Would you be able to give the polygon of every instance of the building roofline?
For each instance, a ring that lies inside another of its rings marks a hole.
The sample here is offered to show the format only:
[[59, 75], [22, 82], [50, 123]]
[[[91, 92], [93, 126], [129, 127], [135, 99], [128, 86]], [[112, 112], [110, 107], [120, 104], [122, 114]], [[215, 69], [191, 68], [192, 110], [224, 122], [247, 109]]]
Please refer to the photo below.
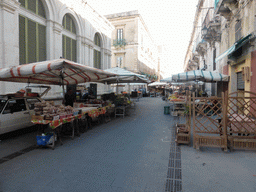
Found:
[[157, 45], [152, 37], [146, 24], [138, 10], [132, 10], [134, 11], [130, 11], [124, 12], [116, 13], [105, 15], [104, 15], [107, 19], [112, 20], [110, 19], [115, 19], [125, 17], [132, 17], [136, 16], [139, 17], [144, 27], [153, 43], [154, 44], [157, 46]]
[[194, 20], [193, 24], [194, 22], [193, 29], [191, 35], [191, 39], [190, 39], [187, 51], [185, 56], [183, 68], [185, 69], [187, 67], [186, 64], [186, 60], [188, 56], [190, 51], [191, 51], [190, 48], [192, 45], [194, 37], [196, 30], [196, 28], [198, 24], [198, 20], [202, 9], [201, 9], [203, 5], [204, 1], [205, 0], [198, 0], [197, 8], [196, 11], [194, 19]]

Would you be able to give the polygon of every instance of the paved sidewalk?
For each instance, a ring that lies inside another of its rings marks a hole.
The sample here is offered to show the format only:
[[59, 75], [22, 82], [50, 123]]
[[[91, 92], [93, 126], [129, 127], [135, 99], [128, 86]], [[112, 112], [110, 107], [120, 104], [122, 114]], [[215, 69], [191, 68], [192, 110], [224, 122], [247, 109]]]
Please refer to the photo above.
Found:
[[184, 191], [189, 192], [217, 192], [256, 192], [256, 155], [255, 151], [240, 151], [224, 152], [219, 149], [203, 148], [199, 151], [191, 147], [185, 146], [181, 146], [182, 156], [182, 186]]

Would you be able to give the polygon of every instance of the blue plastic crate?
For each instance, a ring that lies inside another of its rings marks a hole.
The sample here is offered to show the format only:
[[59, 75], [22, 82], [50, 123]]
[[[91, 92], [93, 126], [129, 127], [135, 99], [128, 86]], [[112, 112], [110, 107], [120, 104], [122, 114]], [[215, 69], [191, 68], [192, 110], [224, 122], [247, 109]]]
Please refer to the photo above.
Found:
[[48, 134], [50, 135], [40, 136], [36, 136], [37, 141], [37, 145], [41, 146], [45, 146], [46, 145], [50, 143], [48, 143], [51, 138], [52, 136], [53, 138], [53, 134]]

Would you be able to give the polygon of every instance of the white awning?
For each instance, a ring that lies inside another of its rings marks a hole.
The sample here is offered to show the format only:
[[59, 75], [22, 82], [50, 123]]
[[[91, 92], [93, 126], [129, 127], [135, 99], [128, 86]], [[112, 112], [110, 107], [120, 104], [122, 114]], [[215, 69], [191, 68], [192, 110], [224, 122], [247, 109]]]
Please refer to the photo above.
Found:
[[173, 80], [178, 82], [191, 81], [195, 81], [195, 80], [199, 81], [208, 82], [212, 82], [229, 81], [229, 77], [230, 76], [226, 75], [216, 72], [209, 71], [197, 70], [192, 70], [194, 71], [190, 71], [176, 74], [172, 76], [172, 78]]
[[150, 86], [164, 86], [169, 85], [167, 83], [163, 82], [154, 82], [147, 85]]
[[115, 67], [116, 68], [112, 68], [104, 70], [106, 72], [108, 72], [113, 73], [117, 75], [116, 77], [112, 77], [106, 78], [101, 80], [102, 83], [112, 84], [117, 83], [150, 83], [152, 82], [143, 75], [138, 74], [124, 69], [123, 68]]

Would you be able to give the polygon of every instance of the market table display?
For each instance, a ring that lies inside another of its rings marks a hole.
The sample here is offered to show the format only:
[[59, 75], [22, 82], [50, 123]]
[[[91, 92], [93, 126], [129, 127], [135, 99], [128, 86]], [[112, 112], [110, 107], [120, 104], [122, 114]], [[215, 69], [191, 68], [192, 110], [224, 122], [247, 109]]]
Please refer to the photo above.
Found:
[[171, 103], [172, 107], [172, 113], [171, 111], [172, 116], [175, 116], [184, 115], [186, 101], [186, 97], [184, 96], [179, 96], [174, 94], [172, 95], [168, 98], [170, 103]]
[[[108, 109], [113, 106], [111, 104], [107, 106], [103, 107], [90, 107], [93, 105], [80, 103], [78, 104], [79, 108], [73, 108], [69, 106], [65, 106], [61, 105], [59, 106], [55, 106], [54, 107], [53, 102], [47, 102], [43, 101], [40, 103], [35, 103], [35, 115], [32, 116], [32, 123], [39, 125], [48, 125], [54, 132], [58, 137], [62, 145], [63, 143], [61, 137], [60, 131], [61, 132], [62, 125], [67, 125], [65, 124], [70, 123], [70, 127], [72, 131], [71, 136], [72, 140], [75, 137], [75, 131], [79, 137], [79, 121], [88, 121], [88, 117], [92, 118], [96, 118], [100, 116], [105, 114], [107, 110]], [[53, 142], [53, 146], [54, 148], [54, 145], [55, 139]], [[52, 146], [52, 145], [46, 145], [50, 147]], [[88, 124], [85, 125], [88, 126]]]

